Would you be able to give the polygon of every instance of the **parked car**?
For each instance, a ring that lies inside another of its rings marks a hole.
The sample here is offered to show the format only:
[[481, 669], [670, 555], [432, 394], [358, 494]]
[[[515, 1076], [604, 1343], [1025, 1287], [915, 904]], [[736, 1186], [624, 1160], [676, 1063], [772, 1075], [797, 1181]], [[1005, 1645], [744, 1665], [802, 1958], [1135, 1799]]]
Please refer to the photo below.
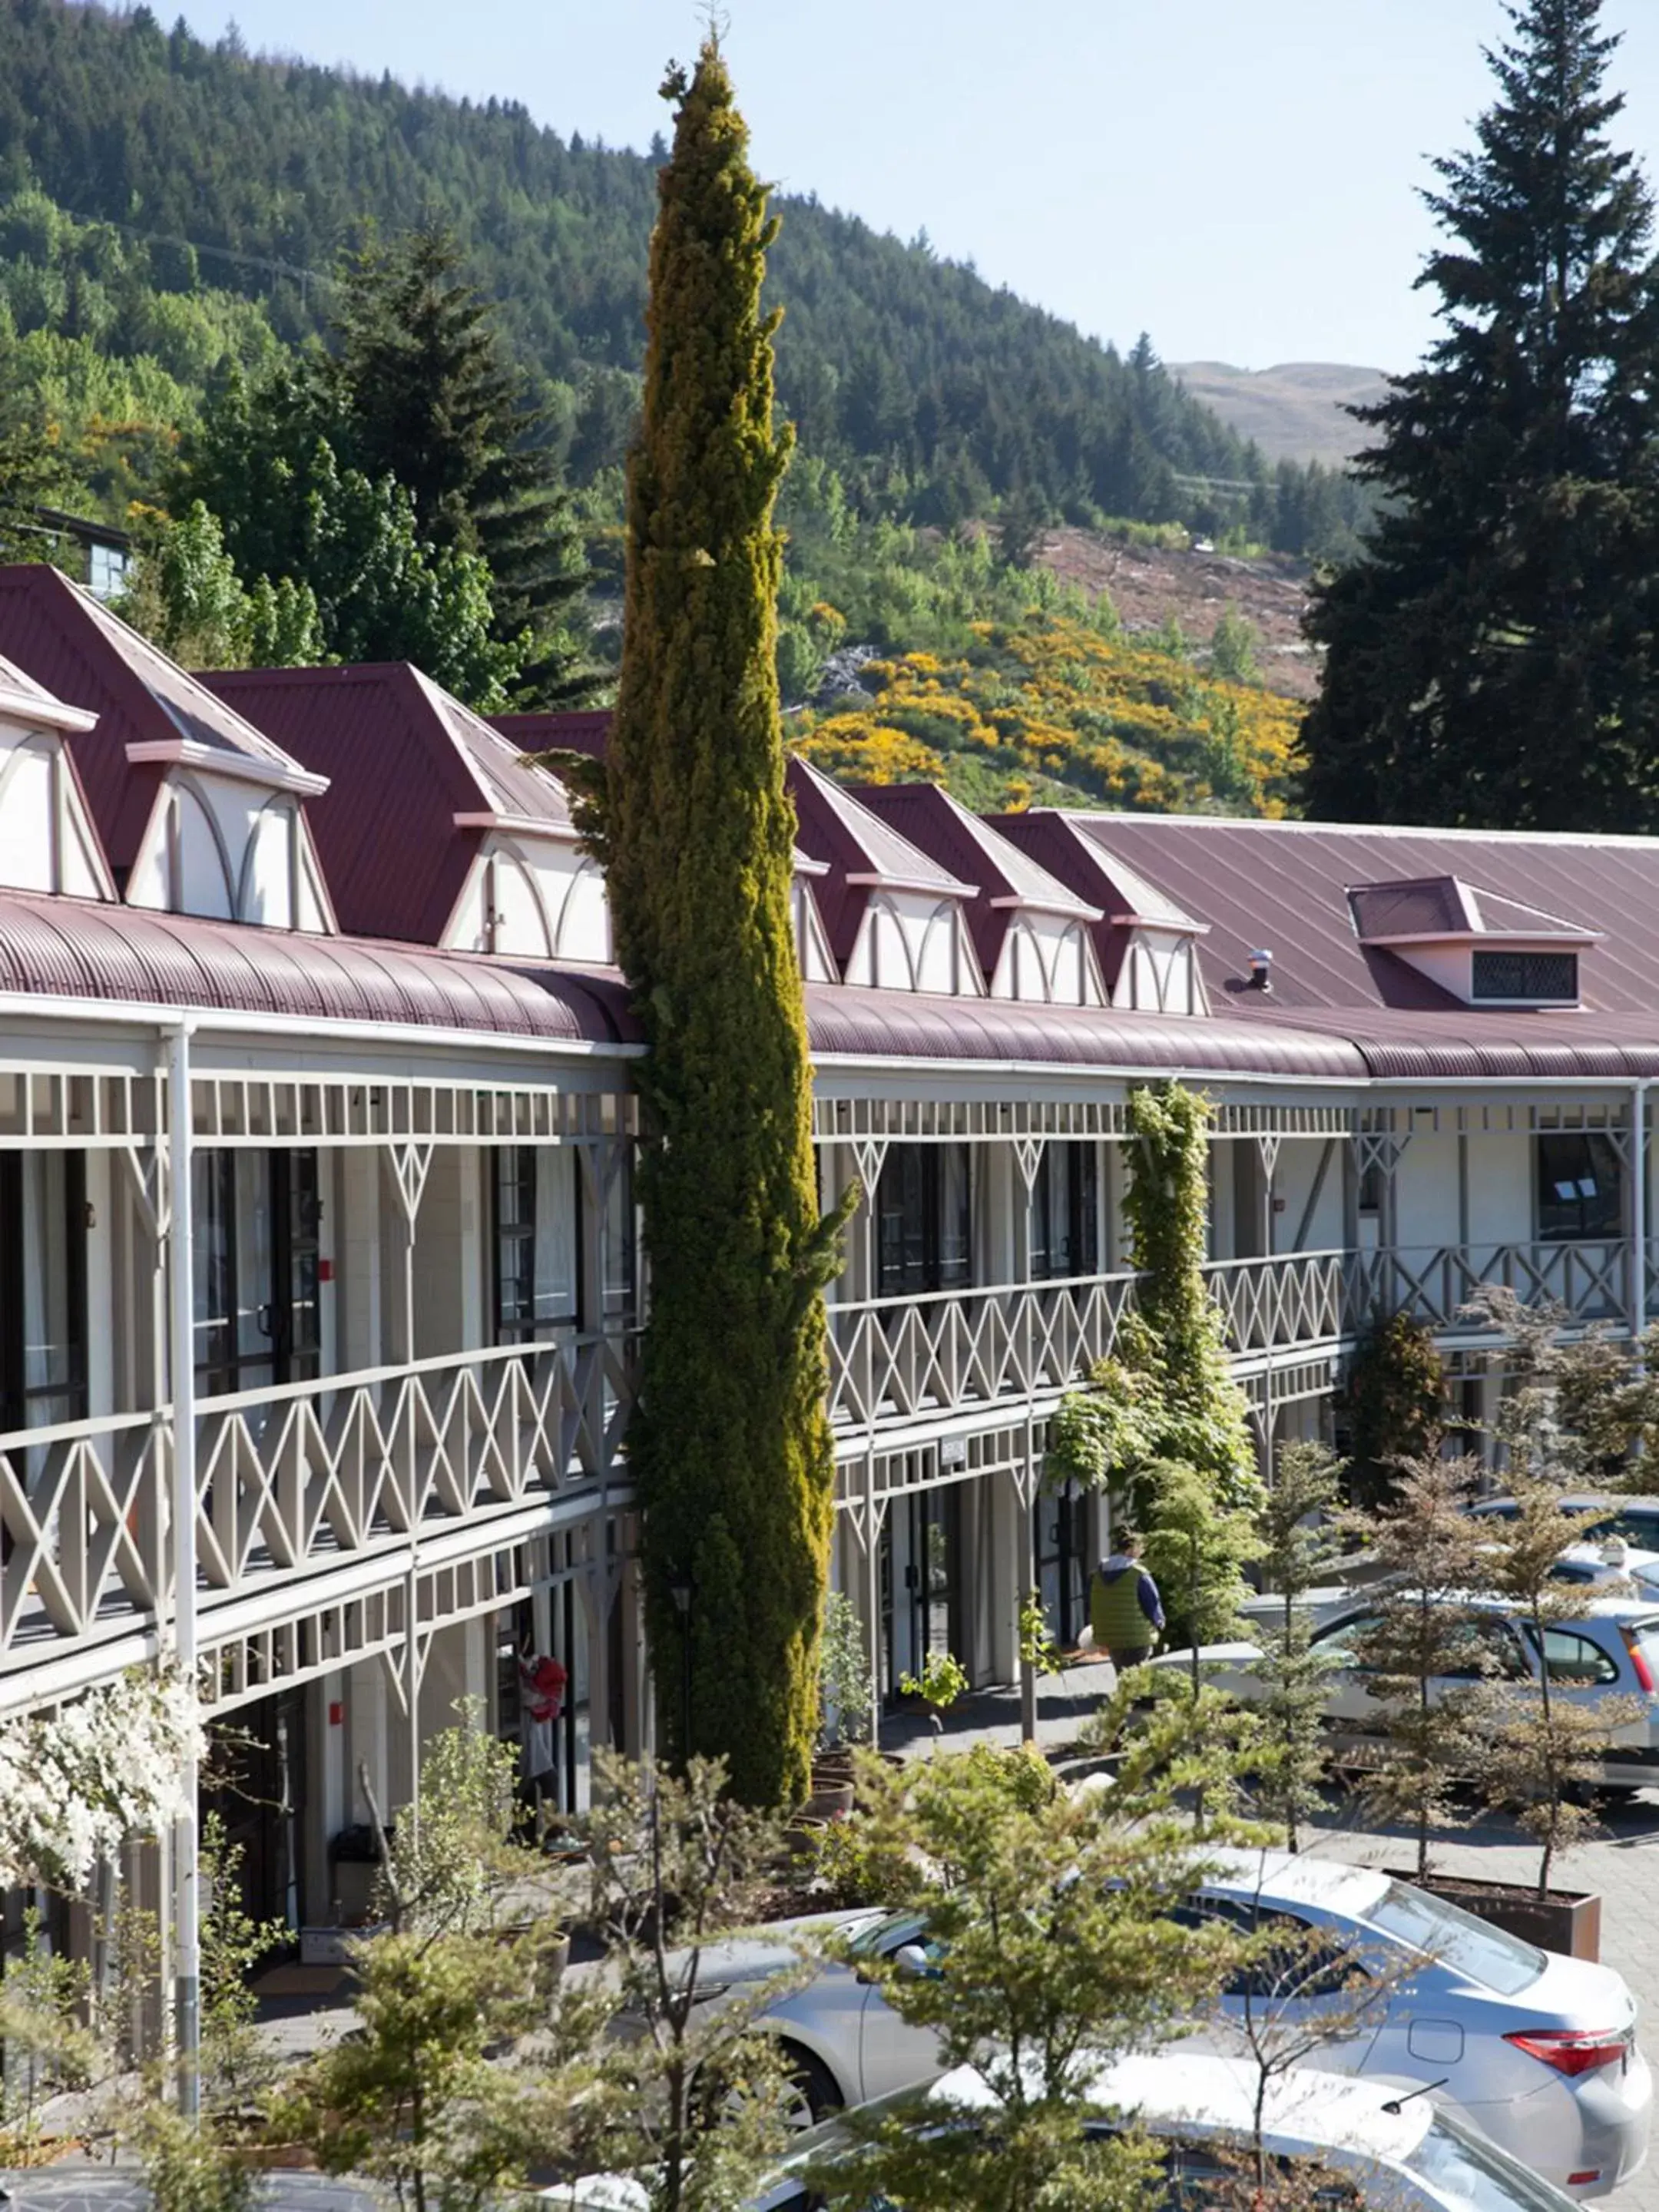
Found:
[[[1592, 1522], [1595, 1537], [1618, 1534], [1630, 1546], [1659, 1554], [1659, 1497], [1630, 1496], [1610, 1492], [1584, 1492], [1565, 1495], [1559, 1502], [1564, 1512]], [[1476, 1517], [1514, 1518], [1518, 1509], [1515, 1499], [1503, 1496], [1481, 1499], [1469, 1509]]]
[[[1610, 1790], [1632, 1790], [1659, 1785], [1659, 1613], [1652, 1599], [1587, 1596], [1571, 1620], [1547, 1628], [1541, 1654], [1530, 1628], [1504, 1600], [1477, 1595], [1451, 1602], [1466, 1616], [1468, 1664], [1430, 1686], [1436, 1698], [1481, 1679], [1535, 1680], [1547, 1657], [1552, 1686], [1576, 1702], [1635, 1698], [1644, 1709], [1641, 1717], [1613, 1731], [1611, 1754], [1601, 1763], [1601, 1783]], [[1355, 1749], [1376, 1735], [1380, 1714], [1355, 1649], [1377, 1621], [1372, 1593], [1353, 1592], [1352, 1605], [1316, 1627], [1311, 1642], [1335, 1662], [1325, 1680], [1326, 1713], [1336, 1748]], [[1243, 1638], [1200, 1647], [1199, 1656], [1206, 1678], [1247, 1703], [1265, 1696], [1261, 1645]], [[1189, 1669], [1191, 1650], [1163, 1653], [1148, 1663], [1160, 1668]]]
[[[1338, 2205], [1386, 2205], [1390, 2212], [1566, 2212], [1573, 2200], [1490, 2141], [1455, 2107], [1386, 2083], [1360, 2082], [1309, 2069], [1272, 2078], [1267, 2087], [1261, 2124], [1265, 2147], [1274, 2161], [1316, 2160], [1334, 2174]], [[1137, 2124], [1164, 2145], [1163, 2185], [1148, 2193], [1149, 2212], [1188, 2212], [1254, 2141], [1255, 2075], [1237, 2061], [1182, 2051], [1127, 2058], [1103, 2069], [1091, 2084], [1087, 2103], [1101, 2115], [1089, 2127], [1102, 2135]], [[994, 2122], [999, 2101], [977, 2070], [960, 2067], [925, 2087], [912, 2087], [866, 2108], [860, 2119], [902, 2118], [920, 2131]], [[815, 2212], [814, 2176], [851, 2144], [848, 2122], [832, 2119], [801, 2137], [750, 2200], [750, 2212]], [[633, 2178], [603, 2174], [544, 2191], [541, 2200], [550, 2212], [647, 2212], [647, 2191]]]
[[[1328, 2014], [1334, 2039], [1312, 2055], [1325, 2071], [1443, 2085], [1493, 2140], [1559, 2183], [1588, 2197], [1619, 2186], [1645, 2159], [1651, 2115], [1652, 2078], [1635, 2041], [1636, 2002], [1613, 1967], [1547, 1954], [1376, 1869], [1279, 1852], [1229, 1853], [1189, 1908], [1274, 1927], [1342, 1962], [1338, 1974], [1303, 1978], [1296, 1996], [1273, 1994], [1273, 2019], [1292, 2030]], [[917, 1914], [846, 1913], [815, 1924], [839, 1930], [850, 1963], [830, 1966], [770, 2009], [764, 2023], [787, 2047], [801, 2090], [804, 2118], [888, 2094], [933, 2075], [940, 2062], [933, 2033], [904, 2022], [868, 1978], [862, 1962], [890, 1960], [918, 1974], [937, 1969]], [[796, 1956], [786, 1937], [726, 1947], [706, 1966], [710, 1982], [723, 1985], [775, 1972]], [[1260, 1970], [1223, 1994], [1218, 2018], [1201, 2027], [1192, 2047], [1233, 2050], [1248, 2008], [1261, 2017]], [[1352, 1961], [1377, 1985], [1375, 2004], [1340, 1990]]]

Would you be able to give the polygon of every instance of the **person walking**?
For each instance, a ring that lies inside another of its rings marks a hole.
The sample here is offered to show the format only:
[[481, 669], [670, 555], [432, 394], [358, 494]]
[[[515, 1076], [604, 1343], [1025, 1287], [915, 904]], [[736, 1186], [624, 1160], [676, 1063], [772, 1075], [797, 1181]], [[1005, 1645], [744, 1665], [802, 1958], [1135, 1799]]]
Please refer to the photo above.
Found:
[[1091, 1587], [1091, 1622], [1096, 1650], [1107, 1651], [1119, 1674], [1147, 1660], [1166, 1622], [1159, 1593], [1152, 1576], [1139, 1564], [1141, 1547], [1139, 1536], [1127, 1531], [1119, 1536], [1115, 1550], [1097, 1565]]

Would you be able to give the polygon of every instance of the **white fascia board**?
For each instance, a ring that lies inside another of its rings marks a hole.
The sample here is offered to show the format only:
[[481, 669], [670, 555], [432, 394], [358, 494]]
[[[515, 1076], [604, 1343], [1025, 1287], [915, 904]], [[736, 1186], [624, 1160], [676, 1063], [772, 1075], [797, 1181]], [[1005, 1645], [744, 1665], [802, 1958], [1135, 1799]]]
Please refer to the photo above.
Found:
[[45, 694], [16, 689], [0, 682], [0, 718], [17, 723], [31, 732], [44, 728], [70, 733], [82, 733], [94, 728], [99, 718], [96, 713], [74, 707]]
[[547, 838], [568, 845], [579, 842], [580, 833], [570, 823], [544, 817], [504, 813], [493, 811], [459, 811], [453, 816], [453, 826], [460, 830], [473, 830]]
[[133, 764], [180, 765], [304, 797], [321, 796], [330, 787], [330, 779], [292, 764], [264, 760], [256, 756], [185, 738], [134, 741], [125, 749], [128, 761]]

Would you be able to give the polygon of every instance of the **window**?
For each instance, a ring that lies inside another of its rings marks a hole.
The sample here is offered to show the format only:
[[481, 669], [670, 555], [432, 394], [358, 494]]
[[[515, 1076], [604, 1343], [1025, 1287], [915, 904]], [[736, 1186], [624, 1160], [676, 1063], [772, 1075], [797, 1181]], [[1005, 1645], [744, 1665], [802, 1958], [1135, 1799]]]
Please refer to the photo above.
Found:
[[322, 1211], [317, 1152], [313, 1149], [261, 1151], [213, 1148], [196, 1152], [192, 1163], [195, 1234], [193, 1246], [195, 1362], [198, 1387], [209, 1395], [313, 1378], [320, 1372], [319, 1227]]
[[637, 1308], [638, 1268], [631, 1162], [626, 1156], [616, 1164], [605, 1198], [601, 1256], [604, 1316], [606, 1321], [633, 1319]]
[[1239, 1899], [1204, 1894], [1171, 1910], [1170, 1917], [1179, 1924], [1196, 1929], [1218, 1921], [1245, 1938], [1264, 1940], [1261, 1948], [1234, 1969], [1223, 1990], [1224, 1996], [1284, 2002], [1350, 1995], [1366, 1977], [1364, 1966], [1335, 1933], [1253, 1898]]
[[1507, 1620], [1487, 1618], [1469, 1620], [1451, 1625], [1447, 1636], [1449, 1662], [1440, 1669], [1440, 1678], [1456, 1680], [1524, 1680], [1529, 1671], [1525, 1666], [1513, 1626]]
[[493, 1154], [493, 1210], [495, 1240], [495, 1334], [497, 1343], [527, 1342], [550, 1328], [575, 1325], [580, 1312], [580, 1231], [578, 1164], [574, 1147], [503, 1146]]
[[1610, 1140], [1597, 1133], [1541, 1134], [1535, 1139], [1538, 1236], [1542, 1241], [1598, 1241], [1617, 1238], [1623, 1233], [1622, 1165]]
[[967, 1285], [972, 1279], [971, 1176], [969, 1148], [957, 1145], [897, 1145], [890, 1147], [878, 1184], [876, 1208], [878, 1295], [911, 1296]]
[[1578, 957], [1576, 952], [1478, 949], [1473, 951], [1472, 996], [1474, 1000], [1542, 1001], [1576, 1003], [1578, 999]]
[[1094, 1274], [1098, 1266], [1097, 1207], [1098, 1147], [1089, 1142], [1051, 1142], [1045, 1145], [1033, 1185], [1030, 1202], [1030, 1277], [1037, 1281]]
[[86, 1212], [84, 1156], [76, 1152], [10, 1152], [0, 1155], [0, 1426], [8, 1431], [81, 1419], [86, 1414]]
[[[1590, 1638], [1560, 1628], [1547, 1626], [1543, 1631], [1543, 1653], [1551, 1682], [1571, 1686], [1590, 1686], [1613, 1683], [1619, 1680], [1620, 1669], [1613, 1658]], [[1529, 1623], [1526, 1628], [1528, 1641], [1536, 1653], [1538, 1636]]]
[[1380, 1162], [1374, 1158], [1368, 1161], [1360, 1171], [1358, 1188], [1358, 1212], [1363, 1217], [1376, 1217], [1381, 1215], [1383, 1193], [1383, 1176]]

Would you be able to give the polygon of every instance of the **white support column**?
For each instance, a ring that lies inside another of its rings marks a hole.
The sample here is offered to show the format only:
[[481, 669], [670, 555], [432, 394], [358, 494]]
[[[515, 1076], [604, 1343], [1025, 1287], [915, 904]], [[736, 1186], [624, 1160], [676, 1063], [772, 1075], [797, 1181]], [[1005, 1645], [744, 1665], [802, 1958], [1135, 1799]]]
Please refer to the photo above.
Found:
[[1649, 1082], [1643, 1079], [1632, 1085], [1632, 1127], [1630, 1152], [1632, 1270], [1629, 1306], [1632, 1338], [1638, 1347], [1647, 1326], [1647, 1255], [1649, 1204], [1646, 1119]]
[[[190, 1023], [182, 1021], [168, 1039], [171, 1325], [169, 1361], [173, 1426], [173, 1565], [175, 1661], [183, 1681], [194, 1689], [198, 1671], [197, 1596], [197, 1481], [194, 1418], [192, 1118]], [[189, 2121], [200, 2118], [200, 1954], [198, 1907], [198, 1769], [192, 1757], [181, 1775], [181, 1808], [173, 1832], [175, 1976], [179, 2109]]]

